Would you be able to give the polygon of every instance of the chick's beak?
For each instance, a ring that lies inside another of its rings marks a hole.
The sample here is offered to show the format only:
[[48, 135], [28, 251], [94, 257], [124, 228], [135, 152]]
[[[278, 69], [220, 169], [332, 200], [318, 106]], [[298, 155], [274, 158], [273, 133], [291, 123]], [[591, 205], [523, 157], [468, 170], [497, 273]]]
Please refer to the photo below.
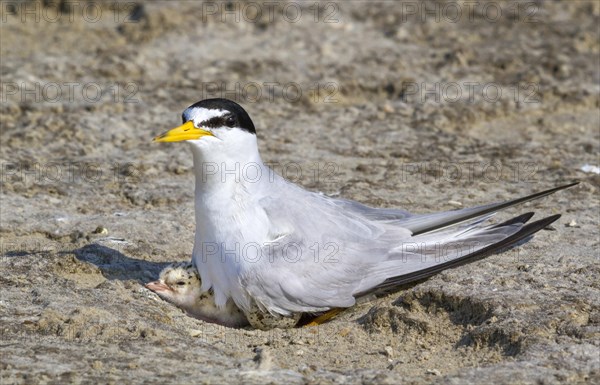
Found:
[[211, 132], [195, 127], [193, 122], [191, 120], [178, 127], [172, 129], [158, 136], [153, 139], [154, 142], [175, 142], [189, 140], [194, 140], [204, 136], [214, 136]]
[[158, 293], [159, 292], [172, 291], [172, 290], [169, 286], [164, 283], [160, 281], [154, 281], [149, 283], [148, 283], [144, 286], [148, 289]]

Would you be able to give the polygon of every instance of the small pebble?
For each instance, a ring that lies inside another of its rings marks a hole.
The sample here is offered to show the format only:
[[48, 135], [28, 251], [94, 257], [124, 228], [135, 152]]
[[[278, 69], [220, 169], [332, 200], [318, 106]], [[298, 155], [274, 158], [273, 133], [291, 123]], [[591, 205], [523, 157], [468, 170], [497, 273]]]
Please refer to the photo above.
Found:
[[93, 233], [96, 234], [108, 234], [108, 229], [102, 226], [98, 226], [94, 231]]
[[527, 264], [520, 264], [522, 265], [518, 265], [517, 268], [520, 271], [529, 271], [531, 266]]
[[272, 368], [272, 357], [270, 351], [266, 348], [256, 348], [255, 351], [256, 354], [253, 360], [256, 365], [256, 369], [266, 371]]
[[386, 346], [384, 349], [384, 354], [388, 357], [392, 358], [393, 356], [393, 350], [391, 346]]
[[441, 372], [439, 370], [435, 369], [428, 369], [427, 371], [426, 369], [426, 374], [429, 374], [437, 376], [441, 375]]

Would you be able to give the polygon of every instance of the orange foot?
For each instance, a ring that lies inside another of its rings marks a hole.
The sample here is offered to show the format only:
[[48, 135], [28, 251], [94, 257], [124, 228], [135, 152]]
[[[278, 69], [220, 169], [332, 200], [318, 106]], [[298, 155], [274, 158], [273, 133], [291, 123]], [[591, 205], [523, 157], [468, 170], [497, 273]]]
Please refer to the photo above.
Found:
[[317, 326], [327, 322], [333, 318], [344, 310], [346, 310], [343, 308], [335, 308], [326, 312], [315, 318], [310, 322], [305, 325], [303, 327]]

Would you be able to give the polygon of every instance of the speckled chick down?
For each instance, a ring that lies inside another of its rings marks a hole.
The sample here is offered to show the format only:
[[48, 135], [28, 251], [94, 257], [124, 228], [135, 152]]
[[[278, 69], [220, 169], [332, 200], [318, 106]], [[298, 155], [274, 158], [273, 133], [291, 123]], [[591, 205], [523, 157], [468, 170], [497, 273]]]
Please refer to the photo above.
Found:
[[201, 282], [196, 268], [189, 262], [171, 264], [161, 271], [158, 281], [151, 282], [146, 285], [147, 288], [153, 291], [162, 298], [172, 303], [185, 311], [192, 317], [209, 322], [231, 327], [240, 327], [248, 325], [248, 321], [242, 311], [230, 300], [226, 304], [223, 308], [218, 308], [215, 304], [214, 298], [212, 290], [201, 292]]
[[182, 309], [191, 316], [198, 319], [231, 327], [241, 327], [250, 324], [254, 329], [267, 330], [275, 328], [293, 328], [301, 317], [300, 313], [287, 317], [272, 314], [260, 309], [255, 305], [245, 314], [230, 299], [223, 308], [219, 308], [215, 305], [214, 296], [212, 290], [201, 292], [201, 282], [198, 272], [191, 262], [183, 262], [169, 265], [161, 271], [158, 281], [148, 283], [146, 287], [155, 292], [162, 298]]

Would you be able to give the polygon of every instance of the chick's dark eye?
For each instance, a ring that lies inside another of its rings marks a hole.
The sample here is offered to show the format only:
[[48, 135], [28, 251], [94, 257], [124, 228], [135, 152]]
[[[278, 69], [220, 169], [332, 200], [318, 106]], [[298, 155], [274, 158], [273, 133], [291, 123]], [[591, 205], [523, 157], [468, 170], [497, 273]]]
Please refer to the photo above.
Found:
[[235, 118], [232, 116], [228, 116], [226, 119], [226, 125], [229, 127], [234, 127], [236, 123]]
[[183, 281], [178, 281], [176, 284], [179, 286], [184, 286], [185, 284], [185, 282]]

